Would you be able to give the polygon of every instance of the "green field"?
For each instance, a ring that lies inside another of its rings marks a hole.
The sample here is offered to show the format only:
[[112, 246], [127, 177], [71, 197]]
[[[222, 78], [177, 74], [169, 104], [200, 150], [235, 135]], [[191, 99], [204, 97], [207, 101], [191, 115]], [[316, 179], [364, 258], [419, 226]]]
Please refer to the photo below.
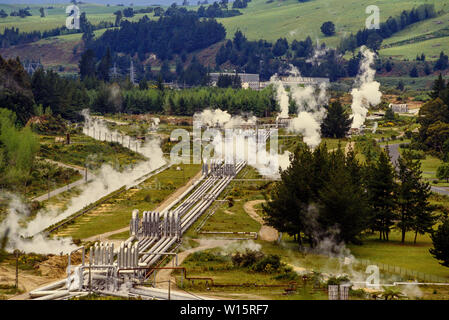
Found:
[[[390, 16], [395, 16], [399, 14], [405, 9], [410, 9], [423, 3], [422, 1], [410, 0], [397, 0], [393, 1], [383, 0], [374, 1], [370, 0], [317, 0], [301, 3], [296, 0], [276, 1], [269, 3], [265, 0], [253, 0], [248, 4], [248, 8], [241, 10], [244, 15], [218, 20], [225, 25], [228, 32], [228, 37], [232, 37], [235, 31], [239, 28], [250, 39], [259, 39], [274, 40], [280, 37], [286, 37], [290, 42], [294, 39], [302, 40], [308, 36], [315, 40], [324, 41], [330, 45], [335, 45], [339, 43], [339, 38], [349, 33], [353, 33], [365, 27], [365, 21], [368, 16], [365, 12], [366, 7], [370, 5], [377, 5], [380, 9], [381, 21], [385, 21]], [[325, 38], [320, 29], [322, 22], [333, 21], [336, 26], [337, 35]], [[434, 3], [437, 9], [449, 9], [447, 4], [434, 0], [425, 3]], [[425, 27], [414, 30], [410, 30], [414, 33], [425, 31]], [[406, 38], [409, 31], [404, 30], [402, 36]]]

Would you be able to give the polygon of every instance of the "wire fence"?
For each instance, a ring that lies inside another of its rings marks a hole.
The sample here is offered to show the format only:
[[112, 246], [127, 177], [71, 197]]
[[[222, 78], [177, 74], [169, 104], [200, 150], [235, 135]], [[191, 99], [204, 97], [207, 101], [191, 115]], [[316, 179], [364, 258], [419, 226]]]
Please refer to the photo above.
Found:
[[449, 283], [449, 278], [445, 277], [438, 276], [417, 271], [416, 270], [412, 270], [398, 266], [381, 263], [376, 262], [364, 259], [357, 259], [358, 264], [363, 267], [366, 267], [370, 265], [376, 265], [379, 269], [379, 271], [387, 273], [399, 275], [403, 280], [415, 280], [427, 283]]

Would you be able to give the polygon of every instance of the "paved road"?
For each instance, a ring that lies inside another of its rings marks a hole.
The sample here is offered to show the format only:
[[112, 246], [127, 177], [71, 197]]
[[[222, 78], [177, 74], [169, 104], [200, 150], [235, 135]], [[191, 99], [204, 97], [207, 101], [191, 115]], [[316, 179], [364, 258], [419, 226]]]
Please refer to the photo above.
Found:
[[[399, 148], [400, 144], [390, 144], [392, 145], [388, 145], [390, 158], [392, 163], [395, 167], [396, 171], [398, 171], [398, 160], [400, 156]], [[439, 187], [431, 186], [431, 190], [436, 193], [449, 196], [449, 189], [441, 187]]]
[[[74, 182], [54, 190], [50, 191], [50, 193], [46, 193], [40, 196], [33, 198], [32, 201], [36, 201], [41, 202], [47, 200], [52, 197], [62, 193], [78, 186], [82, 185], [86, 183], [85, 170], [81, 167], [76, 166], [72, 165], [68, 165], [63, 163], [58, 162], [48, 159], [42, 159], [48, 162], [56, 165], [60, 167], [68, 168], [76, 170], [81, 174], [82, 178]], [[89, 173], [87, 175], [87, 181], [91, 181], [94, 177], [95, 176]]]

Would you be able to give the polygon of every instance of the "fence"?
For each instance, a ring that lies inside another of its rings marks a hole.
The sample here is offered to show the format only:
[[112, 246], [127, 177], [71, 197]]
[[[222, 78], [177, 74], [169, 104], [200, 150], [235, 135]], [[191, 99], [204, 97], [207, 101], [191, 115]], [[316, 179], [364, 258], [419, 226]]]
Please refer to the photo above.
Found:
[[404, 268], [403, 267], [386, 264], [375, 262], [369, 260], [361, 259], [357, 259], [357, 262], [360, 266], [365, 267], [369, 265], [374, 265], [378, 266], [379, 270], [380, 271], [398, 275], [405, 280], [417, 280], [422, 282], [431, 283], [449, 283], [449, 278], [442, 277]]

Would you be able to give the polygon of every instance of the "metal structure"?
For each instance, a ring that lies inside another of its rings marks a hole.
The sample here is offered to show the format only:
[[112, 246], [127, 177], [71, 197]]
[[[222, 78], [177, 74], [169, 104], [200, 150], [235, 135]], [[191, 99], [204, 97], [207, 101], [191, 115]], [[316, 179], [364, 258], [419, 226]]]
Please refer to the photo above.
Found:
[[[136, 291], [137, 287], [141, 284], [154, 272], [161, 267], [157, 264], [163, 256], [175, 255], [174, 250], [179, 246], [182, 236], [212, 204], [241, 170], [246, 166], [246, 161], [241, 161], [235, 164], [227, 163], [219, 159], [213, 159], [209, 165], [204, 163], [201, 178], [197, 181], [172, 203], [161, 212], [143, 211], [141, 217], [138, 210], [133, 210], [129, 226], [130, 237], [115, 249], [112, 243], [97, 242], [89, 250], [89, 264], [85, 264], [85, 251], [83, 247], [77, 249], [83, 249], [83, 261], [81, 265], [72, 269], [69, 262], [67, 282], [60, 282], [52, 288], [47, 287], [32, 291], [30, 297], [38, 299], [64, 299], [92, 292], [122, 296], [132, 296], [138, 291], [140, 296], [151, 297], [157, 296], [154, 292], [155, 288], [150, 289], [141, 287]], [[270, 135], [269, 131], [261, 137], [267, 140]]]

